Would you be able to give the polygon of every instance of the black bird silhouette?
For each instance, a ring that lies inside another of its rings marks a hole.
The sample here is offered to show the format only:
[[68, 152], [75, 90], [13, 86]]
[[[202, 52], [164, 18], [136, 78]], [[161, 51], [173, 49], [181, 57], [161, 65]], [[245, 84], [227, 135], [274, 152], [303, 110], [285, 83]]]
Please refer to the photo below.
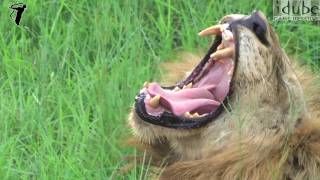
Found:
[[14, 11], [17, 11], [15, 21], [15, 22], [18, 26], [20, 23], [20, 19], [21, 21], [22, 14], [26, 8], [26, 4], [20, 3], [16, 3], [18, 4], [14, 4], [9, 7], [9, 8], [13, 10], [10, 15], [11, 19], [12, 17], [12, 13], [13, 15]]

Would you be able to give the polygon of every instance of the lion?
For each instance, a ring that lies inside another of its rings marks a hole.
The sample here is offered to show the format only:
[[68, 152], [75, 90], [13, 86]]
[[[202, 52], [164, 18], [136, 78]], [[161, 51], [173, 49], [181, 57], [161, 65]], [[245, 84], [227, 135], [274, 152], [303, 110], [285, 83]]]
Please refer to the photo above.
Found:
[[160, 175], [160, 179], [298, 179], [316, 179], [320, 177], [320, 96], [320, 89], [314, 74], [296, 62], [291, 61], [280, 45], [277, 35], [268, 22], [264, 14], [259, 11], [255, 11], [250, 15], [244, 15], [234, 14], [223, 17], [217, 25], [208, 28], [199, 33], [200, 36], [214, 35], [215, 38], [210, 48], [202, 60], [198, 62], [197, 56], [188, 54], [183, 61], [163, 64], [167, 70], [167, 83], [183, 78], [185, 72], [196, 66], [185, 79], [172, 86], [164, 87], [155, 82], [145, 84], [136, 97], [134, 107], [129, 115], [128, 122], [139, 145], [140, 149], [144, 150], [154, 159], [154, 165], [159, 165], [159, 162], [165, 161], [167, 165]]

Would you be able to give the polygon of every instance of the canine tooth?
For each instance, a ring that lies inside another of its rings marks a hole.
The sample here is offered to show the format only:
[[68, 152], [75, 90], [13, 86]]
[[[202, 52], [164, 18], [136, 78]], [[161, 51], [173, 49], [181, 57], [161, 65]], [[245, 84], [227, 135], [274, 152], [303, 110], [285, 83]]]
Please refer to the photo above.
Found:
[[162, 96], [159, 95], [154, 96], [151, 100], [150, 98], [149, 105], [154, 108], [155, 108], [159, 106], [160, 98]]
[[173, 90], [175, 92], [177, 92], [181, 90], [177, 85]]
[[184, 86], [183, 89], [190, 88], [192, 88], [192, 82], [190, 82], [190, 83]]
[[146, 81], [145, 83], [144, 81], [143, 87], [148, 88], [149, 84], [150, 83]]
[[216, 25], [212, 26], [201, 31], [198, 35], [201, 36], [214, 35], [221, 34], [221, 25]]
[[214, 53], [209, 56], [213, 59], [220, 59], [230, 57], [232, 57], [234, 52], [234, 48], [233, 47], [229, 47], [224, 49], [214, 52], [216, 53]]
[[190, 118], [192, 118], [192, 114], [191, 116], [190, 112], [186, 112], [185, 114], [184, 112], [184, 116]]

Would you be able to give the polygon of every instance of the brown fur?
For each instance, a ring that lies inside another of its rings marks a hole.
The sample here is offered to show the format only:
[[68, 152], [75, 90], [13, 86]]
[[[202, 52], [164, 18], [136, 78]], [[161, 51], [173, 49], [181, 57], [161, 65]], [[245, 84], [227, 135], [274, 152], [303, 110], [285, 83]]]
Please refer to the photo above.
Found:
[[[232, 113], [226, 112], [220, 116], [218, 120], [203, 128], [191, 130], [178, 130], [155, 126], [142, 121], [132, 110], [129, 121], [142, 150], [146, 150], [155, 160], [168, 159], [168, 166], [161, 175], [161, 179], [316, 179], [320, 177], [320, 89], [315, 75], [297, 63], [293, 64], [280, 47], [277, 36], [270, 27], [268, 39], [274, 44], [270, 50], [261, 46], [250, 32], [244, 29], [241, 49], [242, 55], [239, 59], [238, 67], [234, 79], [233, 87], [236, 93], [232, 99], [241, 99], [231, 103], [234, 109]], [[164, 79], [171, 83], [182, 79], [186, 71], [191, 70], [200, 58], [192, 54], [182, 53], [182, 61], [163, 64], [166, 71]]]
[[[179, 162], [167, 167], [163, 173], [161, 179], [239, 179], [302, 179], [318, 179], [320, 175], [320, 99], [318, 95], [320, 94], [320, 85], [316, 76], [307, 67], [303, 67], [295, 61], [294, 68], [302, 85], [307, 101], [311, 116], [310, 120], [304, 121], [295, 128], [293, 134], [286, 132], [284, 128], [278, 131], [276, 136], [271, 137], [261, 136], [239, 140], [235, 140], [222, 149], [219, 148], [212, 151], [207, 157], [199, 160]], [[176, 80], [180, 79], [181, 74], [168, 68], [166, 71], [168, 76], [162, 78], [173, 77], [179, 77]], [[179, 67], [179, 63], [175, 63], [175, 67]], [[195, 61], [200, 58], [196, 58]], [[190, 66], [192, 69], [194, 66]], [[175, 81], [173, 78], [171, 81]]]
[[[293, 133], [289, 135], [283, 128], [278, 132], [276, 136], [270, 138], [260, 137], [244, 139], [240, 142], [236, 140], [222, 149], [215, 149], [207, 157], [199, 160], [179, 162], [167, 167], [162, 174], [161, 179], [236, 179], [236, 177], [243, 179], [316, 179], [320, 176], [320, 99], [317, 95], [320, 94], [320, 85], [319, 81], [316, 77], [307, 67], [303, 67], [296, 61], [294, 68], [302, 85], [307, 101], [308, 106], [311, 113], [311, 119], [300, 124], [295, 129]], [[161, 64], [165, 72], [163, 78], [172, 83], [180, 80], [185, 76], [185, 72], [191, 70], [201, 57], [186, 52], [180, 54], [181, 61], [175, 62]], [[164, 157], [170, 158], [168, 150], [170, 150], [169, 146], [165, 143], [149, 144], [136, 140], [130, 144], [141, 150], [149, 152], [157, 166], [162, 164]], [[186, 58], [189, 65], [184, 64]], [[168, 165], [173, 162], [167, 161]]]

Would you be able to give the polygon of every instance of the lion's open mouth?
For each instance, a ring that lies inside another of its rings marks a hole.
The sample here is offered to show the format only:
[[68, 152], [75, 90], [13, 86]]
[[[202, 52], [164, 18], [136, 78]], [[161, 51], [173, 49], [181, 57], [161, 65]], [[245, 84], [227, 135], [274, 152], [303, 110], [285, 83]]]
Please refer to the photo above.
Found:
[[235, 66], [235, 62], [234, 55], [228, 57], [212, 60], [210, 57], [211, 54], [217, 51], [218, 47], [225, 46], [235, 46], [235, 42], [231, 28], [226, 26], [225, 29], [226, 33], [216, 36], [213, 44], [206, 55], [188, 77], [183, 81], [171, 87], [162, 87], [157, 83], [146, 83], [136, 98], [136, 111], [141, 119], [150, 123], [172, 128], [192, 128], [202, 126], [220, 114], [224, 108], [224, 104], [227, 100], [230, 93], [230, 88]]
[[[239, 40], [238, 29], [239, 25], [245, 27], [255, 34], [261, 43], [268, 46], [268, 41], [265, 36], [267, 29], [267, 25], [265, 21], [256, 10], [252, 15], [248, 16], [241, 15], [229, 16], [220, 25], [220, 33], [214, 33], [216, 37], [211, 47], [205, 56], [186, 79], [174, 86], [168, 87], [162, 87], [156, 83], [146, 83], [144, 87], [136, 97], [135, 109], [137, 114], [142, 120], [153, 124], [171, 128], [197, 128], [217, 119], [217, 116], [228, 106], [228, 101], [231, 99], [233, 79], [238, 61], [239, 57]], [[221, 53], [224, 49], [228, 49], [232, 48], [232, 53], [227, 56], [215, 57], [213, 61], [210, 55]]]
[[[144, 101], [147, 113], [154, 116], [159, 116], [165, 111], [171, 112], [176, 116], [183, 116], [186, 118], [197, 118], [203, 116], [205, 116], [211, 112], [215, 111], [223, 102], [229, 92], [231, 79], [233, 74], [234, 66], [234, 60], [232, 59], [233, 55], [230, 54], [230, 57], [225, 57], [207, 61], [200, 71], [194, 71], [189, 81], [183, 84], [183, 86], [179, 85], [172, 89], [168, 89], [162, 88], [159, 84], [155, 83], [145, 84], [145, 89], [146, 97]], [[225, 46], [234, 46], [232, 33], [228, 30], [224, 30], [222, 34], [222, 41], [219, 45], [220, 47]]]
[[203, 116], [218, 108], [226, 97], [230, 88], [230, 82], [232, 77], [234, 66], [233, 59], [229, 58], [221, 59], [215, 61], [208, 61], [201, 71], [186, 85], [182, 87], [176, 86], [173, 90], [167, 89], [163, 89], [159, 84], [155, 83], [148, 84], [146, 88], [147, 94], [145, 101], [146, 109], [147, 113], [155, 116], [159, 115], [165, 111], [169, 111], [178, 116], [183, 116], [189, 118], [196, 118], [200, 116]]

